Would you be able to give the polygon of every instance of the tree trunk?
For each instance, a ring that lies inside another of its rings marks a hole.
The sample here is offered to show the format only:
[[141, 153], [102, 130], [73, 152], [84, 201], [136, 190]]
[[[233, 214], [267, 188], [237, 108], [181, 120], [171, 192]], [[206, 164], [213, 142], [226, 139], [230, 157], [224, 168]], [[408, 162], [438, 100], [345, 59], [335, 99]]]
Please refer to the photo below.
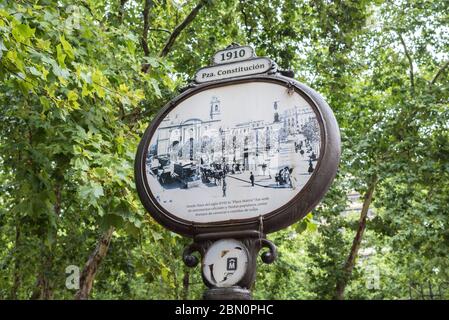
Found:
[[16, 225], [15, 246], [15, 251], [14, 249], [15, 255], [14, 259], [13, 280], [13, 286], [12, 286], [10, 295], [12, 300], [16, 300], [17, 298], [17, 294], [21, 284], [21, 279], [19, 267], [20, 267], [20, 263], [18, 260], [19, 253], [20, 249], [20, 229], [18, 221]]
[[[42, 250], [41, 255], [43, 258], [42, 268], [38, 276], [36, 288], [32, 296], [32, 299], [47, 300], [53, 299], [53, 281], [52, 277], [53, 273], [53, 267], [54, 253], [56, 248], [57, 230], [52, 228], [47, 230], [48, 234], [53, 234], [54, 242], [47, 247], [45, 243], [47, 239], [47, 234], [44, 233], [41, 240], [42, 242]], [[54, 188], [54, 191], [56, 200], [53, 206], [53, 213], [55, 216], [55, 221], [58, 220], [61, 213], [62, 193], [62, 188], [60, 183], [57, 183]], [[58, 181], [63, 181], [63, 176], [58, 172], [56, 175]]]
[[355, 263], [366, 226], [367, 217], [370, 205], [372, 201], [373, 195], [377, 182], [377, 178], [374, 178], [371, 182], [364, 196], [364, 200], [360, 215], [358, 227], [356, 234], [353, 240], [352, 246], [348, 257], [345, 263], [343, 270], [343, 275], [337, 281], [335, 296], [335, 299], [340, 300], [344, 300], [344, 292], [347, 285], [350, 279]]
[[183, 289], [182, 298], [183, 300], [187, 300], [188, 299], [189, 287], [190, 275], [189, 270], [185, 270], [183, 278]]
[[108, 250], [114, 229], [112, 226], [106, 232], [101, 235], [98, 241], [95, 249], [90, 256], [81, 274], [80, 279], [80, 287], [75, 296], [75, 300], [87, 300], [92, 289], [94, 280], [99, 267], [102, 261], [106, 255]]
[[[150, 10], [153, 5], [153, 1], [151, 0], [145, 0], [143, 12], [142, 11], [143, 19], [143, 30], [141, 40], [141, 42], [145, 57], [150, 55], [150, 51], [148, 46], [148, 42], [147, 42], [149, 26]], [[145, 72], [149, 69], [145, 69], [144, 72]]]
[[52, 253], [48, 249], [42, 253], [44, 259], [41, 270], [38, 276], [36, 283], [36, 287], [31, 297], [32, 300], [49, 300], [53, 298], [53, 292], [49, 275], [52, 269], [53, 261]]

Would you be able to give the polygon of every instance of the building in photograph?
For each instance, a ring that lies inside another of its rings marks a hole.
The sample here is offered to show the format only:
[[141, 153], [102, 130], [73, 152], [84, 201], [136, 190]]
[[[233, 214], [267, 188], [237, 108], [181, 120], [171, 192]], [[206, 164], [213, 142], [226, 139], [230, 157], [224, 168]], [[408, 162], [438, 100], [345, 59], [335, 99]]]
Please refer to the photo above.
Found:
[[300, 107], [296, 106], [280, 111], [279, 101], [273, 101], [272, 119], [253, 119], [249, 121], [236, 122], [232, 127], [227, 126], [222, 120], [223, 107], [219, 98], [213, 96], [208, 105], [204, 105], [204, 112], [202, 118], [183, 119], [176, 114], [170, 114], [161, 122], [157, 131], [156, 145], [153, 149], [159, 155], [165, 155], [172, 161], [194, 161], [198, 163], [210, 165], [214, 163], [239, 164], [243, 170], [261, 171], [263, 166], [276, 168], [283, 166], [284, 162], [288, 162], [288, 154], [302, 150], [308, 153], [317, 155], [319, 151], [319, 127], [313, 110], [307, 106]]

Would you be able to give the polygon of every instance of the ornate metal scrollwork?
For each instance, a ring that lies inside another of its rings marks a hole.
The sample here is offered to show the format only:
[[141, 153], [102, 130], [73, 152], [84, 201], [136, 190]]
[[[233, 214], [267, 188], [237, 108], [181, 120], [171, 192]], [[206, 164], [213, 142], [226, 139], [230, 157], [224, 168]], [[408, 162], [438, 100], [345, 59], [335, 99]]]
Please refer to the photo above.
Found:
[[260, 241], [261, 249], [264, 248], [264, 247], [269, 249], [269, 251], [266, 251], [261, 254], [261, 258], [264, 263], [269, 264], [273, 263], [277, 257], [277, 249], [275, 245], [270, 241], [266, 239], [261, 239]]
[[187, 266], [192, 268], [198, 265], [199, 261], [198, 257], [193, 254], [194, 252], [198, 252], [199, 253], [201, 257], [203, 257], [205, 253], [210, 246], [213, 242], [209, 240], [205, 240], [207, 241], [196, 242], [196, 241], [185, 247], [182, 255], [183, 259], [183, 261], [186, 265]]
[[187, 266], [192, 268], [196, 266], [199, 262], [199, 258], [192, 254], [195, 252], [199, 252], [201, 254], [203, 250], [202, 250], [201, 246], [197, 243], [192, 243], [184, 249], [182, 257], [183, 257], [183, 260], [186, 265]]
[[225, 48], [225, 49], [229, 49], [234, 48], [241, 47], [241, 45], [235, 42], [232, 42], [232, 43]]

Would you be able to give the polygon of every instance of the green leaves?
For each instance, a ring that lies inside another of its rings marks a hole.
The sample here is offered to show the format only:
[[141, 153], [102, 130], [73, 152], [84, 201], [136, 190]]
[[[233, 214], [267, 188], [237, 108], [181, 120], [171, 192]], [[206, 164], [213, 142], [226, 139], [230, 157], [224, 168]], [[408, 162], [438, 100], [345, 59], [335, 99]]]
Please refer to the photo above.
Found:
[[86, 185], [80, 186], [79, 190], [79, 194], [80, 198], [81, 198], [89, 204], [94, 206], [97, 204], [97, 200], [102, 196], [104, 195], [103, 187], [98, 183], [92, 181]]
[[75, 54], [74, 50], [70, 44], [65, 38], [64, 36], [60, 36], [60, 38], [59, 38], [65, 53], [66, 53], [69, 58], [69, 59], [74, 60], [75, 58]]
[[12, 30], [12, 34], [15, 40], [20, 43], [25, 43], [25, 44], [29, 43], [29, 39], [34, 36], [36, 30], [32, 28], [28, 25], [24, 24], [13, 24]]
[[25, 72], [23, 60], [21, 58], [18, 54], [17, 51], [11, 50], [9, 50], [6, 55], [6, 57], [12, 65], [16, 67], [16, 69], [24, 74]]
[[315, 232], [317, 229], [317, 224], [313, 221], [313, 217], [312, 213], [309, 213], [301, 220], [297, 223], [295, 225], [295, 231], [300, 234], [307, 230], [307, 231], [311, 232]]
[[1, 59], [4, 51], [7, 51], [6, 45], [5, 47], [2, 37], [1, 39], [0, 37], [0, 61]]
[[59, 43], [56, 47], [57, 53], [57, 60], [59, 64], [60, 65], [58, 66], [65, 67], [65, 62], [66, 54], [63, 53], [62, 47]]

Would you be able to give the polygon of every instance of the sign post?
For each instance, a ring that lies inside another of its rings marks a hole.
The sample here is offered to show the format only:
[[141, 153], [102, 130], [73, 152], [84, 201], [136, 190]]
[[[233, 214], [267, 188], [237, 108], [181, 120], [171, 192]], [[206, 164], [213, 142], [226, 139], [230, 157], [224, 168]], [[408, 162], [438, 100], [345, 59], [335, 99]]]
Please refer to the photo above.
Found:
[[251, 299], [251, 288], [256, 278], [256, 262], [259, 252], [264, 263], [272, 263], [277, 257], [276, 246], [266, 238], [266, 234], [280, 230], [303, 218], [317, 205], [327, 191], [336, 173], [340, 156], [340, 138], [338, 126], [331, 109], [317, 92], [287, 76], [277, 68], [276, 62], [264, 57], [256, 57], [252, 47], [234, 45], [216, 53], [212, 59], [213, 65], [199, 70], [189, 88], [169, 102], [159, 113], [147, 129], [139, 145], [135, 163], [135, 177], [138, 194], [144, 206], [154, 219], [168, 229], [194, 239], [182, 254], [186, 266], [195, 267], [200, 261], [195, 252], [200, 254], [202, 277], [208, 289], [204, 294], [204, 299]]

